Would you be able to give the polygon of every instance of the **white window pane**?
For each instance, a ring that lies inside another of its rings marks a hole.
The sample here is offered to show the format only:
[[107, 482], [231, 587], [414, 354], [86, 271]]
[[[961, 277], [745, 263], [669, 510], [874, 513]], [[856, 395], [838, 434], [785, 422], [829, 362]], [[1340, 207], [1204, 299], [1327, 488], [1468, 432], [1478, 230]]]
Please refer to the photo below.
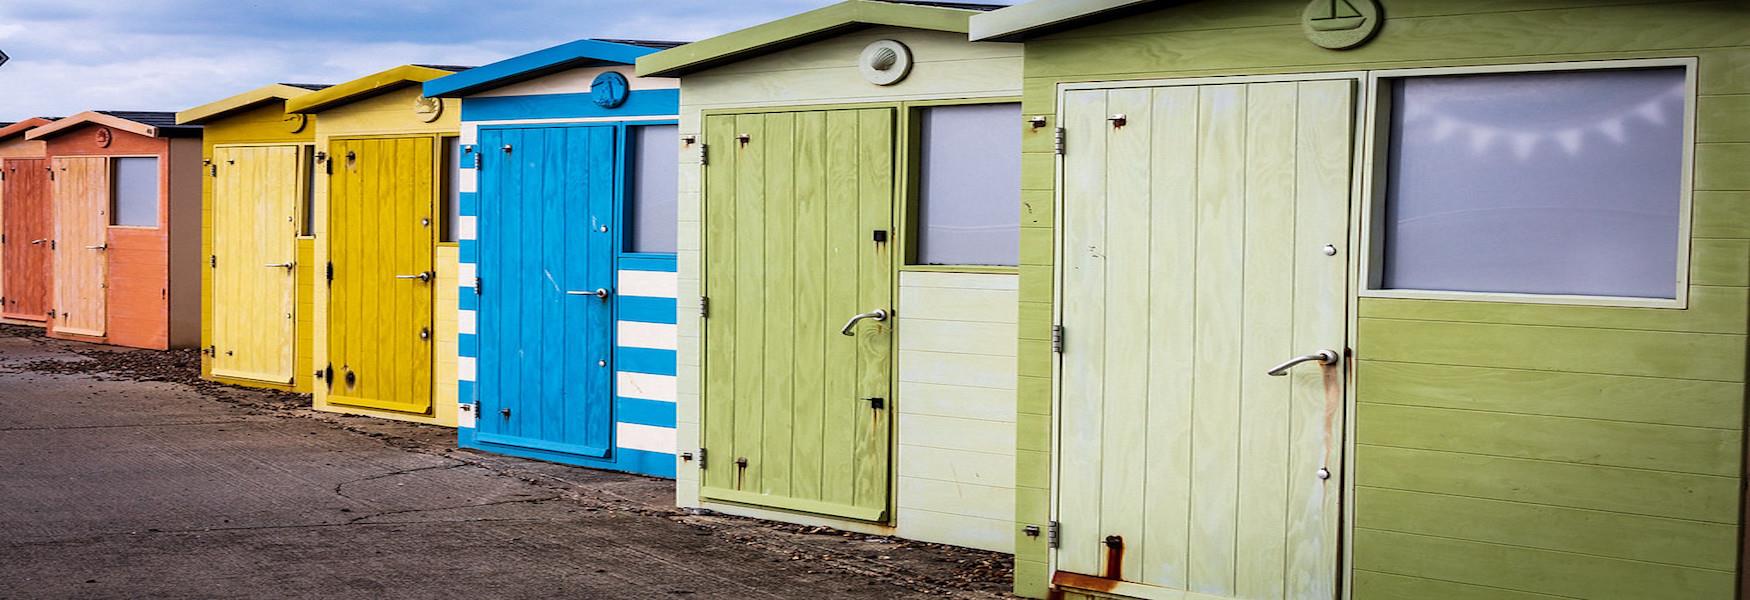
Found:
[[933, 107], [922, 110], [922, 139], [917, 252], [918, 263], [940, 265], [1017, 265], [1020, 205], [1021, 111], [1019, 103]]
[[440, 201], [442, 216], [439, 232], [441, 242], [457, 242], [457, 231], [456, 227], [460, 217], [460, 205], [459, 196], [461, 172], [459, 161], [461, 155], [459, 137], [445, 137], [443, 141], [443, 189]]
[[633, 252], [660, 253], [676, 252], [678, 231], [677, 199], [678, 193], [678, 127], [674, 125], [651, 125], [631, 128], [633, 140], [633, 178], [628, 210], [627, 250]]
[[111, 225], [123, 226], [158, 227], [159, 191], [160, 193], [158, 159], [154, 157], [113, 158]]
[[1385, 288], [1398, 289], [1675, 298], [1685, 114], [1685, 71], [1681, 68], [1408, 78], [1393, 83], [1382, 280]]

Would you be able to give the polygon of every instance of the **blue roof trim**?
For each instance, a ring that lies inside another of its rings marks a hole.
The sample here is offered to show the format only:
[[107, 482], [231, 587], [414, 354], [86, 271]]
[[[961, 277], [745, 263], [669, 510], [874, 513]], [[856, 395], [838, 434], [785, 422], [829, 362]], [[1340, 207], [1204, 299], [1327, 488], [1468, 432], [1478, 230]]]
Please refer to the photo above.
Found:
[[656, 48], [590, 39], [578, 40], [463, 71], [426, 82], [422, 93], [429, 97], [458, 97], [531, 79], [565, 69], [582, 66], [620, 64], [633, 66], [637, 58], [661, 50]]

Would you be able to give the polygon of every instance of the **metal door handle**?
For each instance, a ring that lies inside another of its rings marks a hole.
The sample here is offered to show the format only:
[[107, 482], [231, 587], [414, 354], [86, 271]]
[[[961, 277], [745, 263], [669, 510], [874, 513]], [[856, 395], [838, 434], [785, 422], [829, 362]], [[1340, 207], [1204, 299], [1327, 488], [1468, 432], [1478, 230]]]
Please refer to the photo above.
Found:
[[428, 282], [433, 278], [431, 272], [421, 272], [421, 273], [410, 275], [396, 275], [395, 278], [400, 279], [416, 279], [422, 282]]
[[39, 245], [50, 240], [46, 238], [38, 239], [28, 242], [33, 245]]
[[885, 321], [889, 316], [887, 309], [878, 309], [872, 312], [862, 313], [854, 316], [845, 324], [841, 330], [841, 334], [847, 336], [853, 336], [856, 334], [851, 330], [858, 322], [867, 319], [872, 319], [876, 321]]
[[285, 263], [279, 263], [267, 264], [263, 267], [272, 268], [284, 268], [289, 270], [295, 268], [295, 262], [289, 262]]
[[601, 300], [607, 300], [611, 293], [606, 288], [598, 288], [593, 291], [567, 291], [566, 294], [576, 296], [594, 296]]
[[1286, 376], [1289, 369], [1302, 363], [1316, 361], [1324, 365], [1332, 365], [1338, 362], [1340, 354], [1334, 350], [1326, 349], [1313, 354], [1298, 356], [1272, 368], [1266, 373], [1270, 376]]
[[99, 245], [91, 245], [85, 246], [86, 249], [103, 250], [107, 249], [107, 244], [101, 244]]

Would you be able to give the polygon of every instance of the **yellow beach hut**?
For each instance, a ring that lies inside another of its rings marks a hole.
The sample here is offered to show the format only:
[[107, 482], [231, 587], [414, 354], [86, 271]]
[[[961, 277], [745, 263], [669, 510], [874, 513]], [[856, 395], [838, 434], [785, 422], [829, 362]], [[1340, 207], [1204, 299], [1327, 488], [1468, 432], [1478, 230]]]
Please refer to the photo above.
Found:
[[177, 113], [177, 123], [204, 126], [201, 253], [206, 263], [201, 279], [201, 336], [202, 376], [212, 381], [307, 393], [312, 390], [311, 353], [315, 231], [313, 221], [315, 130], [311, 116], [285, 113], [286, 101], [328, 87], [314, 84], [272, 84]]
[[462, 67], [404, 65], [287, 100], [286, 113], [316, 116], [313, 266], [320, 267], [312, 290], [314, 405], [316, 409], [449, 426], [455, 426], [456, 263], [455, 218], [459, 119], [452, 100], [423, 97], [420, 83], [466, 69]]

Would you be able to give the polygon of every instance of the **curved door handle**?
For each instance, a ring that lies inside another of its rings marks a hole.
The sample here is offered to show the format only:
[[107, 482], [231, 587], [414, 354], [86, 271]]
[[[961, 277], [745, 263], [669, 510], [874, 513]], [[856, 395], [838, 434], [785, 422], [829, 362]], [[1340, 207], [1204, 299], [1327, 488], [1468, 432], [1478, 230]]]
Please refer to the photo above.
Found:
[[46, 242], [50, 241], [47, 237], [42, 239], [38, 239], [28, 242], [33, 245], [39, 245]]
[[611, 294], [611, 292], [604, 288], [597, 288], [596, 290], [590, 291], [579, 291], [575, 290], [566, 292], [567, 295], [580, 296], [594, 296], [603, 301], [607, 300]]
[[847, 336], [853, 336], [856, 334], [851, 330], [858, 322], [867, 319], [872, 319], [876, 321], [885, 321], [889, 316], [887, 309], [878, 309], [872, 312], [862, 313], [854, 316], [845, 324], [841, 330], [841, 334]]
[[396, 275], [395, 278], [400, 279], [416, 279], [422, 282], [429, 282], [434, 276], [429, 272], [421, 272], [421, 273], [410, 275]]
[[89, 245], [85, 246], [86, 249], [90, 249], [102, 251], [107, 249], [107, 244], [101, 244], [97, 245]]
[[1270, 376], [1285, 376], [1291, 368], [1302, 363], [1318, 361], [1322, 365], [1332, 365], [1338, 362], [1340, 355], [1336, 350], [1326, 349], [1315, 353], [1296, 357], [1274, 367], [1266, 372]]
[[269, 268], [283, 268], [288, 270], [292, 270], [295, 266], [296, 262], [288, 262], [284, 263], [279, 263], [267, 264], [263, 266]]

